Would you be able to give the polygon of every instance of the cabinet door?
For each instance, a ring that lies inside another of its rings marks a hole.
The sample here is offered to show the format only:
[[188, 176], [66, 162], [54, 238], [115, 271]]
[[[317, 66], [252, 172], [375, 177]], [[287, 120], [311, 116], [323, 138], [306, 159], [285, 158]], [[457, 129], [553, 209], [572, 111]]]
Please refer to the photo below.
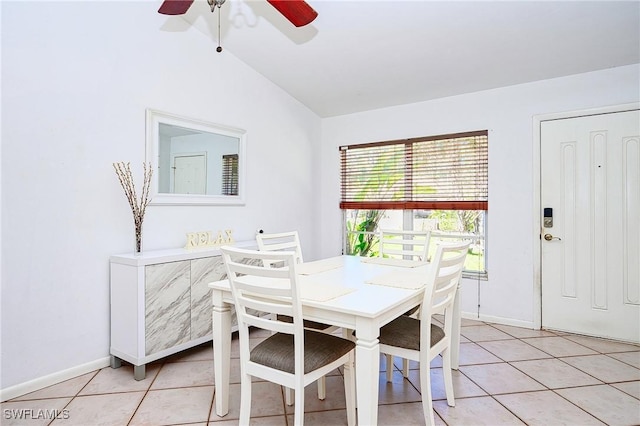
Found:
[[145, 266], [145, 352], [147, 356], [189, 341], [190, 337], [190, 260]]
[[191, 340], [212, 334], [212, 306], [211, 293], [207, 283], [224, 279], [226, 275], [225, 269], [221, 255], [209, 258], [195, 259], [191, 261]]

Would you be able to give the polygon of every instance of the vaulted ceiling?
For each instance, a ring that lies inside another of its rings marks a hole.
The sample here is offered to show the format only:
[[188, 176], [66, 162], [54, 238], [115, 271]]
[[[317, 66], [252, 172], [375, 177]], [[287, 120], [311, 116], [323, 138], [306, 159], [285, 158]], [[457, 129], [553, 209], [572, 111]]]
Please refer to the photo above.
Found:
[[182, 25], [192, 26], [212, 40], [211, 55], [232, 54], [272, 81], [322, 117], [327, 117], [417, 102], [505, 86], [640, 63], [640, 1], [446, 1], [306, 0], [319, 14], [309, 26], [296, 28], [264, 0], [229, 0], [221, 7], [220, 40], [224, 52], [218, 54], [215, 49], [218, 44], [218, 13], [211, 13], [206, 0], [196, 0], [188, 12], [180, 17], [167, 17], [168, 23], [181, 18]]

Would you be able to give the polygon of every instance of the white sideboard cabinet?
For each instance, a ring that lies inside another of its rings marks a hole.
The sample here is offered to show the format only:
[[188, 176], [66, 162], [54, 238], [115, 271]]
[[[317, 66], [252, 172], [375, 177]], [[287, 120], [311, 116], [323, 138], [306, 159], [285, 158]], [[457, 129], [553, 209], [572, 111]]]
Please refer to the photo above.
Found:
[[[139, 255], [127, 254], [110, 256], [110, 287], [111, 341], [110, 345], [111, 367], [118, 368], [123, 360], [133, 364], [135, 380], [142, 380], [145, 376], [145, 364], [211, 340], [212, 340], [212, 303], [207, 283], [227, 278], [219, 247], [193, 250], [179, 249], [144, 252]], [[255, 241], [233, 243], [235, 247], [255, 248]]]

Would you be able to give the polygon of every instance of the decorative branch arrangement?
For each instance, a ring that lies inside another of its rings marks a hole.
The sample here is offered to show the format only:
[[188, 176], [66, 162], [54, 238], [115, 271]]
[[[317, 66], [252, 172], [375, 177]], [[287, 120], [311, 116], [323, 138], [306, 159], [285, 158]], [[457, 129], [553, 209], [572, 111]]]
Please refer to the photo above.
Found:
[[149, 194], [151, 179], [153, 172], [151, 164], [143, 163], [144, 173], [144, 178], [141, 195], [139, 201], [138, 199], [134, 182], [130, 166], [130, 163], [119, 162], [113, 164], [113, 166], [126, 196], [132, 211], [135, 229], [135, 252], [139, 254], [142, 250], [142, 225], [147, 205], [150, 201]]

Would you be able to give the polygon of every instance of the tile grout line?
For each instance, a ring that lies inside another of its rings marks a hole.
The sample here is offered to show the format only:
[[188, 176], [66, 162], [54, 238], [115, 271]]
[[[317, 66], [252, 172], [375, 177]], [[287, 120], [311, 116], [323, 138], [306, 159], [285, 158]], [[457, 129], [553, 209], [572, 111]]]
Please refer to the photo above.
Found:
[[[89, 380], [73, 395], [69, 401], [62, 409], [63, 410], [67, 409], [72, 402], [76, 399], [81, 391], [96, 377], [100, 370], [96, 370]], [[57, 419], [52, 419], [47, 425], [49, 426]]]
[[142, 397], [136, 407], [133, 411], [129, 419], [126, 424], [128, 426], [130, 425], [137, 412], [138, 412], [145, 399], [149, 393], [154, 382], [155, 382], [166, 363], [166, 361], [160, 365], [160, 367], [154, 377], [149, 384], [149, 385], [146, 389], [143, 396]]
[[[602, 421], [590, 413], [589, 413], [571, 401], [570, 401], [547, 386], [525, 372], [519, 369], [510, 362], [505, 360], [496, 354], [485, 348], [474, 341], [474, 343], [498, 358], [502, 360], [502, 362], [493, 364], [500, 364], [504, 363], [514, 368], [544, 388], [536, 391], [518, 392], [505, 393], [504, 395], [512, 395], [533, 392], [541, 392], [550, 391], [559, 396], [572, 405], [581, 411], [587, 414], [597, 420]], [[465, 377], [481, 389], [497, 403], [525, 424], [527, 426], [527, 422], [525, 421], [508, 407], [501, 403], [495, 396], [504, 394], [495, 394], [489, 392], [461, 371], [459, 370]], [[517, 340], [543, 352], [550, 356], [552, 358], [542, 358], [545, 359], [556, 359], [574, 368], [574, 367], [555, 356], [541, 349], [529, 344], [518, 337], [513, 336], [513, 340]], [[474, 365], [486, 365], [484, 364], [471, 364]], [[595, 376], [594, 379], [600, 381]], [[574, 388], [578, 386], [572, 386], [570, 388]], [[492, 340], [495, 341], [502, 341], [500, 340]], [[564, 339], [570, 341], [570, 339]]]

